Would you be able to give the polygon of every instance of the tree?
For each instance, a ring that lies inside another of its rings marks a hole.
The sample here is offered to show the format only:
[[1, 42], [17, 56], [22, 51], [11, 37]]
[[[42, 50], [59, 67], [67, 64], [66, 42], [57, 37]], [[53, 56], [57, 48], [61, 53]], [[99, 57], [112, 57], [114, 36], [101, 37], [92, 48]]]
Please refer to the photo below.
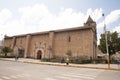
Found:
[[[119, 37], [117, 32], [112, 32], [114, 33], [107, 32], [108, 46], [109, 53], [110, 55], [114, 54], [119, 51], [120, 51], [120, 37]], [[105, 34], [103, 34], [105, 33], [101, 34], [100, 45], [99, 43], [98, 47], [103, 53], [106, 53], [106, 45], [105, 38]]]
[[5, 55], [6, 57], [8, 53], [13, 51], [12, 50], [10, 47], [3, 47], [2, 49], [2, 53], [6, 54]]

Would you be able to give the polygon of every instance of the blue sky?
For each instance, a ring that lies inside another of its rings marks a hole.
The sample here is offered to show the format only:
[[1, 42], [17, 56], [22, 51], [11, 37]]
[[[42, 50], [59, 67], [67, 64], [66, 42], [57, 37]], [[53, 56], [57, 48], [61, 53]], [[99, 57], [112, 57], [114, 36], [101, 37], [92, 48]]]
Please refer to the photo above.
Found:
[[0, 0], [0, 33], [1, 35], [0, 40], [2, 39], [5, 34], [10, 36], [28, 33], [38, 32], [45, 31], [60, 29], [75, 27], [82, 26], [84, 22], [86, 22], [87, 19], [89, 15], [97, 22], [98, 44], [99, 42], [100, 34], [103, 33], [103, 19], [101, 15], [103, 12], [105, 15], [105, 21], [107, 26], [107, 30], [120, 32], [120, 4], [119, 6], [120, 0]]
[[47, 6], [49, 7], [50, 11], [55, 12], [55, 13], [59, 12], [60, 8], [63, 7], [68, 8], [72, 8], [76, 10], [77, 11], [79, 11], [86, 12], [89, 8], [96, 9], [102, 8], [105, 12], [107, 14], [113, 10], [118, 9], [120, 8], [119, 4], [120, 2], [120, 0], [0, 0], [0, 10], [4, 8], [7, 8], [13, 11], [16, 10], [21, 7], [30, 6], [35, 4], [38, 3], [40, 4], [43, 3]]

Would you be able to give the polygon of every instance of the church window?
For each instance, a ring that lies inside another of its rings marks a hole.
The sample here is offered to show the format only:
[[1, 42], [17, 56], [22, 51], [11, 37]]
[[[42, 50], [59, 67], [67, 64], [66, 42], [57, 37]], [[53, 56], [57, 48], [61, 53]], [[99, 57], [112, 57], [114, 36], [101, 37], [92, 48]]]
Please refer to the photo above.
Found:
[[20, 39], [20, 44], [22, 44], [22, 39]]
[[71, 42], [71, 37], [69, 35], [68, 40], [68, 42]]
[[16, 44], [16, 38], [13, 45], [15, 46]]
[[41, 41], [39, 44], [41, 45]]

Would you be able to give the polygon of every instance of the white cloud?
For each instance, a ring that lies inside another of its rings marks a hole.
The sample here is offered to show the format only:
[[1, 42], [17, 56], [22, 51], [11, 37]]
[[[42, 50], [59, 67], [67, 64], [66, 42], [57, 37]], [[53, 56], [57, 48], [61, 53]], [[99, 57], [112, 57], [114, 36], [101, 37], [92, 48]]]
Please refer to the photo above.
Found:
[[87, 19], [90, 14], [91, 16], [93, 19], [93, 20], [98, 21], [102, 16], [103, 10], [101, 8], [99, 9], [92, 10], [91, 8], [87, 10], [86, 19]]
[[33, 24], [37, 23], [37, 22], [45, 17], [47, 17], [51, 16], [51, 14], [48, 9], [44, 4], [38, 5], [40, 4], [35, 4], [37, 5], [27, 7], [19, 8], [19, 12], [20, 12], [22, 16], [21, 17], [21, 21], [26, 24], [26, 23], [29, 24], [33, 23]]
[[0, 12], [0, 24], [5, 24], [6, 21], [7, 23], [8, 19], [9, 21], [12, 16], [12, 14], [10, 10], [6, 9], [2, 9]]
[[[116, 31], [120, 33], [120, 25], [116, 27], [115, 27], [112, 29], [109, 28], [109, 25], [115, 22], [119, 19], [120, 19], [120, 10], [115, 10], [110, 13], [111, 14], [106, 15], [105, 19], [105, 23], [107, 27], [107, 30], [110, 29], [110, 31]], [[103, 21], [99, 23], [98, 22], [97, 29], [98, 31], [99, 29], [99, 34], [102, 33], [103, 33], [104, 21]], [[99, 45], [100, 34], [98, 37], [98, 43]]]
[[111, 31], [113, 32], [118, 31], [116, 32], [120, 33], [120, 25], [118, 26], [117, 26]]
[[116, 21], [120, 18], [120, 10], [116, 10], [112, 11], [109, 15], [107, 15], [105, 20], [106, 24], [107, 25], [112, 23]]
[[[105, 17], [105, 23], [108, 28], [109, 23], [110, 24], [113, 23], [119, 19], [120, 19], [120, 10], [115, 10], [113, 11]], [[97, 26], [98, 28], [99, 29], [104, 27], [104, 21], [101, 22], [97, 24], [99, 25]]]
[[61, 7], [61, 11], [57, 14], [52, 14], [48, 8], [48, 7], [43, 4], [35, 4], [37, 5], [27, 7], [19, 8], [19, 12], [22, 14], [21, 19], [21, 23], [24, 24], [27, 28], [27, 26], [30, 27], [30, 26], [35, 28], [37, 29], [36, 31], [44, 30], [42, 31], [49, 30], [53, 30], [57, 29], [66, 28], [72, 27], [79, 26], [83, 25], [84, 21], [85, 23], [87, 19], [90, 14], [94, 20], [98, 20], [101, 16], [99, 15], [102, 13], [102, 9], [96, 9], [93, 11], [92, 9], [88, 9], [87, 13], [85, 14], [81, 12], [77, 12], [75, 11], [71, 8], [66, 8], [68, 9], [62, 8]]
[[[20, 26], [25, 26], [23, 25], [22, 25], [18, 22], [20, 21], [14, 20], [12, 20], [8, 22], [4, 25], [0, 25], [2, 26], [2, 31], [1, 29], [2, 33], [2, 34], [13, 35], [18, 34], [22, 34], [23, 33], [26, 31]], [[24, 32], [23, 32], [23, 31], [24, 31]]]
[[9, 26], [8, 28], [4, 26], [11, 20], [12, 16], [12, 12], [8, 9], [2, 9], [0, 12], [0, 40], [3, 38], [5, 33], [8, 33], [4, 30], [9, 29]]
[[30, 25], [36, 26], [43, 30], [53, 29], [57, 29], [61, 28], [70, 27], [79, 26], [83, 24], [84, 18], [84, 14], [80, 12], [76, 13], [78, 12], [75, 12], [72, 8], [64, 9], [60, 9], [62, 10], [58, 13], [60, 14], [52, 14], [44, 4], [38, 5], [40, 4], [37, 4], [31, 7], [20, 8], [19, 11], [22, 15], [21, 18], [21, 23], [22, 23], [27, 26]]
[[[65, 9], [61, 10], [59, 14], [57, 16], [56, 14], [55, 21], [57, 23], [52, 23], [53, 25], [57, 27], [59, 28], [63, 27], [61, 28], [72, 27], [73, 27], [82, 25], [84, 21], [84, 16], [86, 16], [82, 13], [80, 12], [76, 12], [71, 8], [67, 8], [69, 9]], [[54, 24], [55, 24], [56, 25], [54, 25]]]
[[97, 35], [98, 40], [97, 38], [97, 43], [99, 46], [101, 36], [102, 35], [98, 34]]
[[81, 11], [77, 12], [74, 9], [70, 8], [61, 8], [61, 10], [57, 13], [59, 14], [51, 13], [49, 9], [46, 5], [42, 4], [36, 4], [32, 6], [23, 7], [18, 9], [19, 14], [17, 15], [20, 16], [16, 18], [16, 16], [12, 15], [12, 11], [11, 13], [8, 9], [6, 9], [6, 14], [5, 12], [3, 9], [0, 13], [1, 14], [5, 13], [4, 15], [8, 15], [6, 16], [2, 16], [1, 21], [4, 17], [5, 18], [4, 22], [0, 22], [0, 27], [2, 30], [1, 29], [0, 34], [6, 34], [10, 36], [15, 35], [27, 33], [38, 32], [42, 31], [60, 29], [72, 27], [77, 27], [83, 25], [84, 21], [85, 23], [87, 19], [90, 14], [92, 18], [96, 21], [100, 19], [101, 17], [102, 10], [101, 8], [99, 9], [92, 10], [91, 8], [85, 13], [79, 12]]

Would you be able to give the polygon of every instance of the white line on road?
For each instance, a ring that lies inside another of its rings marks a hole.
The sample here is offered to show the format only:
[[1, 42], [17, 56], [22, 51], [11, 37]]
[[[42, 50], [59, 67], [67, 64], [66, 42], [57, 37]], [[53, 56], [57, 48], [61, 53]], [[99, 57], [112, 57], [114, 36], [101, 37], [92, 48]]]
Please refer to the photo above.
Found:
[[92, 77], [93, 78], [97, 77], [101, 72], [104, 72], [102, 71], [95, 71], [97, 72], [85, 73], [65, 73], [67, 74], [80, 76]]
[[12, 78], [19, 78], [17, 76], [13, 75], [9, 76]]
[[7, 69], [14, 71], [20, 71], [18, 69], [12, 68], [11, 67]]
[[49, 78], [45, 78], [45, 80], [57, 80], [59, 79]]
[[83, 73], [84, 74], [80, 73], [64, 73], [58, 76], [59, 75], [49, 78], [45, 78], [45, 80], [80, 80], [87, 79], [91, 80], [95, 79], [98, 75], [98, 74], [102, 72], [100, 71], [101, 72], [97, 72], [93, 74], [89, 74], [85, 73], [87, 74]]
[[77, 78], [81, 79], [79, 78], [84, 79], [94, 79], [94, 77], [92, 77], [84, 75], [78, 75], [66, 74], [62, 74], [62, 76], [64, 76], [73, 78]]
[[4, 80], [2, 79], [0, 78], [0, 80]]
[[24, 77], [30, 77], [32, 75], [24, 73], [23, 74], [19, 74], [15, 76]]
[[62, 79], [67, 80], [65, 79], [70, 80], [83, 80], [81, 79], [75, 79], [74, 77], [74, 79], [70, 77], [66, 76], [56, 76], [54, 77], [60, 80], [64, 80]]
[[11, 79], [11, 78], [6, 76], [2, 76], [2, 78], [7, 79]]
[[28, 74], [21, 74], [27, 77], [30, 77], [32, 75]]
[[24, 77], [24, 76], [19, 74], [17, 75], [15, 76], [17, 77]]
[[86, 74], [85, 73], [83, 74], [77, 73], [79, 74], [75, 73], [69, 73], [67, 74], [73, 75], [82, 76], [93, 77], [94, 78], [98, 76], [95, 74], [96, 75]]

